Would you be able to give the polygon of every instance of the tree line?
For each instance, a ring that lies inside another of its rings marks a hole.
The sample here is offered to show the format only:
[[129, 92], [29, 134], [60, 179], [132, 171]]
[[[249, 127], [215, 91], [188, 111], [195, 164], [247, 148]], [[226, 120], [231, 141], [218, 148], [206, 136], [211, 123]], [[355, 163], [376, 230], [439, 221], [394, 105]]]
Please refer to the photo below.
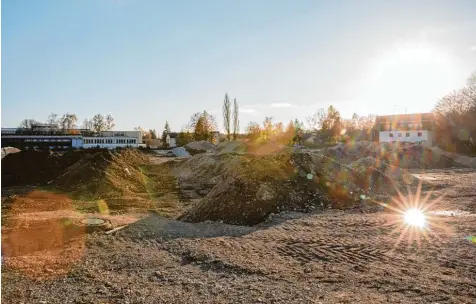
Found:
[[[95, 114], [91, 119], [85, 118], [80, 128], [91, 130], [95, 132], [106, 131], [112, 130], [115, 126], [114, 118], [110, 115], [105, 116], [101, 114]], [[46, 119], [46, 124], [50, 125], [55, 126], [60, 129], [67, 130], [78, 129], [78, 116], [74, 113], [64, 113], [61, 117], [56, 113], [50, 113]], [[24, 119], [19, 123], [19, 128], [26, 128], [30, 129], [33, 125], [41, 125], [45, 124], [45, 122], [38, 121], [34, 119]]]
[[476, 70], [467, 80], [465, 86], [446, 95], [439, 100], [436, 104], [433, 111], [436, 119], [436, 141], [439, 146], [448, 151], [466, 151], [471, 150], [475, 151], [476, 129]]

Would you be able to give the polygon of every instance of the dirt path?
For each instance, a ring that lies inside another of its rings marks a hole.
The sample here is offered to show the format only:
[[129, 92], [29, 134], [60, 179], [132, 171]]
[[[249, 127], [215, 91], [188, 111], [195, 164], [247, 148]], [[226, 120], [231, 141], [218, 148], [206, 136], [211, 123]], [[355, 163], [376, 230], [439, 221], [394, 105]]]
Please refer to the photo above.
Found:
[[[155, 216], [150, 216], [113, 235], [93, 234], [73, 239], [84, 245], [72, 253], [70, 245], [57, 249], [74, 258], [58, 265], [69, 268], [64, 272], [56, 271], [54, 260], [42, 265], [30, 264], [31, 268], [42, 266], [34, 272], [19, 268], [21, 259], [33, 259], [41, 255], [52, 255], [48, 250], [31, 253], [27, 256], [5, 257], [2, 266], [2, 300], [6, 303], [387, 303], [476, 303], [476, 186], [476, 170], [449, 169], [445, 170], [420, 171], [414, 174], [438, 186], [431, 201], [445, 194], [445, 198], [435, 204], [431, 218], [431, 231], [419, 238], [399, 225], [402, 218], [390, 212], [368, 214], [333, 211], [317, 214], [286, 213], [275, 216], [267, 222], [254, 227], [244, 227], [210, 223], [184, 223]], [[454, 210], [466, 211], [460, 216], [452, 216]]]

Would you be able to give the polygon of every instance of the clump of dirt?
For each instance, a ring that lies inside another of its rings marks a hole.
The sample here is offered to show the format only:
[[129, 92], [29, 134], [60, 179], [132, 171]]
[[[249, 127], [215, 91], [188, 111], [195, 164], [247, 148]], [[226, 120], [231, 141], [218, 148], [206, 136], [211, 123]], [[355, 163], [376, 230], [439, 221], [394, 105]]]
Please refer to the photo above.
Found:
[[392, 177], [372, 166], [366, 168], [366, 172], [360, 172], [323, 155], [306, 152], [295, 152], [264, 156], [250, 155], [243, 155], [231, 158], [237, 163], [229, 166], [230, 160], [221, 160], [212, 162], [216, 159], [195, 156], [183, 165], [191, 165], [198, 161], [198, 167], [204, 168], [208, 166], [208, 170], [194, 171], [196, 178], [205, 177], [208, 181], [210, 172], [221, 173], [221, 181], [204, 197], [200, 203], [183, 214], [180, 218], [185, 221], [198, 222], [209, 220], [220, 220], [226, 223], [246, 225], [254, 225], [264, 220], [269, 214], [284, 211], [310, 211], [329, 207], [336, 208], [347, 208], [357, 206], [377, 195], [384, 195], [392, 193], [397, 189], [390, 186], [393, 182], [398, 185], [400, 181], [395, 181]]
[[113, 198], [141, 194], [147, 196], [149, 193], [156, 192], [159, 185], [149, 180], [145, 173], [143, 167], [148, 161], [146, 157], [138, 151], [132, 150], [123, 150], [121, 151], [103, 151], [87, 155], [77, 162], [65, 170], [63, 174], [56, 179], [54, 186], [63, 191], [85, 198], [101, 199], [104, 198]]
[[9, 154], [3, 159], [1, 164], [2, 174], [2, 187], [26, 185], [44, 185], [53, 180], [63, 173], [65, 169], [74, 164], [86, 154], [82, 151], [59, 152], [28, 150], [13, 154]]

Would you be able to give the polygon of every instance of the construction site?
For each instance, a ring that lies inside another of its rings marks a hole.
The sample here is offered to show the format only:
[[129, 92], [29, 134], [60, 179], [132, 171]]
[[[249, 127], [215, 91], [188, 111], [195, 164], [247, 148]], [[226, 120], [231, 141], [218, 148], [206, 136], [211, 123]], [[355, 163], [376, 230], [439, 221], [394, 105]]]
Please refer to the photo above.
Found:
[[314, 149], [271, 144], [254, 145], [238, 141], [228, 141], [215, 145], [201, 141], [161, 153], [136, 149], [110, 150], [100, 149], [61, 151], [14, 151], [2, 158], [2, 301], [8, 303], [358, 303], [476, 303], [476, 158], [454, 154], [420, 144], [398, 144], [359, 142]]

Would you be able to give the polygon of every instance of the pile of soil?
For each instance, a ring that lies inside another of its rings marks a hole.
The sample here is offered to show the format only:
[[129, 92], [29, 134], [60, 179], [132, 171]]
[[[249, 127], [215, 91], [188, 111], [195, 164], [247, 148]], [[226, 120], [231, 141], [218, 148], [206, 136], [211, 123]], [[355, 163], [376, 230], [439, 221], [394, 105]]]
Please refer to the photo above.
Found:
[[221, 154], [228, 153], [232, 153], [245, 154], [245, 153], [257, 155], [268, 155], [285, 152], [291, 150], [291, 148], [281, 144], [273, 143], [260, 143], [237, 141], [227, 141], [220, 143], [216, 149], [217, 152]]
[[[364, 172], [359, 171], [320, 154], [308, 152], [293, 152], [267, 156], [245, 155], [232, 158], [234, 163], [223, 159], [207, 157], [197, 155], [188, 160], [185, 166], [198, 162], [198, 168], [208, 167], [208, 170], [194, 171], [196, 179], [205, 178], [209, 179], [208, 175], [211, 171], [221, 177], [221, 181], [202, 199], [200, 203], [183, 214], [180, 218], [185, 221], [198, 222], [209, 220], [219, 220], [230, 224], [253, 225], [263, 221], [269, 214], [284, 211], [302, 211], [306, 212], [330, 207], [335, 208], [346, 208], [358, 206], [374, 198], [392, 194], [399, 188], [400, 181], [395, 180], [389, 175], [375, 167], [367, 166]], [[390, 187], [394, 183], [397, 187]]]
[[220, 143], [217, 148], [217, 152], [222, 153], [243, 153], [247, 152], [247, 144], [241, 141], [226, 141], [224, 142]]
[[45, 185], [56, 178], [63, 173], [65, 169], [72, 165], [82, 158], [87, 153], [82, 151], [59, 152], [45, 151], [28, 150], [13, 154], [9, 154], [1, 161], [2, 177], [2, 187], [28, 185]]
[[327, 156], [335, 159], [341, 163], [349, 164], [364, 157], [372, 157], [379, 161], [385, 162], [392, 166], [397, 167], [411, 169], [437, 169], [455, 167], [461, 167], [461, 164], [457, 163], [453, 159], [434, 149], [423, 144], [403, 143], [376, 143], [363, 141], [354, 143], [342, 144], [337, 144], [336, 146], [325, 149], [324, 154]]
[[216, 145], [213, 144], [207, 141], [202, 141], [204, 140], [200, 141], [191, 142], [185, 145], [184, 148], [188, 150], [190, 149], [204, 152], [209, 151], [213, 151], [216, 149]]
[[135, 150], [127, 150], [118, 151], [102, 151], [87, 155], [77, 162], [65, 170], [65, 172], [55, 180], [54, 186], [59, 189], [80, 197], [97, 199], [122, 197], [134, 194], [147, 194], [152, 192], [156, 192], [159, 185], [153, 182], [150, 182], [141, 166], [148, 163], [147, 158], [141, 153]]

